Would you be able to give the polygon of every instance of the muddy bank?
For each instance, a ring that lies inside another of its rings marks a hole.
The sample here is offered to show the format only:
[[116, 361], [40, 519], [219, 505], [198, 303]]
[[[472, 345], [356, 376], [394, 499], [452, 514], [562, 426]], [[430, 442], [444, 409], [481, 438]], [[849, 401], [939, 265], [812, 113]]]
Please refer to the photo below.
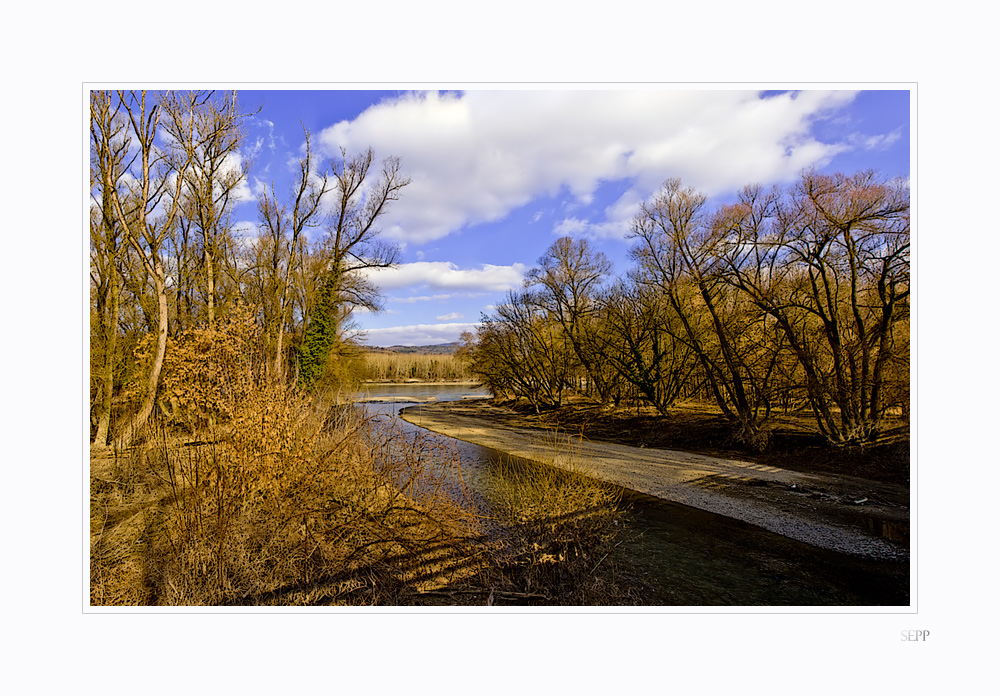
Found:
[[594, 442], [556, 432], [516, 426], [509, 411], [482, 399], [426, 404], [402, 410], [404, 420], [445, 435], [519, 456], [575, 470], [638, 492], [738, 520], [816, 547], [864, 558], [902, 560], [909, 559], [909, 494], [907, 486], [836, 475], [795, 472], [774, 466], [672, 450], [633, 447], [607, 442]]

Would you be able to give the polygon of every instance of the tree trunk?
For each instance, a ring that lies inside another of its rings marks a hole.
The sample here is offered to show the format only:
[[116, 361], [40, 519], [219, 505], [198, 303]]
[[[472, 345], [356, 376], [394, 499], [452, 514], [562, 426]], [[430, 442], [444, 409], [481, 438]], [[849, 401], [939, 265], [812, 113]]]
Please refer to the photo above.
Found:
[[[273, 374], [276, 381], [280, 383], [283, 382], [283, 362], [282, 357], [283, 353], [284, 321], [279, 321], [277, 329], [277, 339]], [[282, 315], [285, 313], [282, 310]]]
[[119, 447], [129, 446], [136, 438], [139, 431], [151, 415], [154, 405], [159, 382], [159, 377], [164, 361], [166, 349], [168, 325], [168, 313], [165, 274], [162, 262], [157, 254], [155, 261], [155, 271], [153, 275], [158, 301], [158, 325], [157, 346], [154, 360], [147, 383], [147, 392], [144, 398], [142, 405], [137, 413], [126, 425], [118, 436], [115, 444]]
[[211, 252], [207, 249], [207, 239], [206, 242], [206, 248], [204, 253], [207, 279], [207, 301], [208, 323], [209, 329], [214, 328], [215, 320], [215, 293], [214, 270], [213, 260]]
[[104, 359], [101, 368], [102, 399], [100, 415], [94, 441], [94, 445], [107, 446], [110, 427], [114, 381], [114, 368], [116, 351], [117, 325], [120, 299], [117, 276], [117, 270], [112, 263], [108, 291], [109, 296], [104, 304], [102, 316], [102, 329], [104, 333]]

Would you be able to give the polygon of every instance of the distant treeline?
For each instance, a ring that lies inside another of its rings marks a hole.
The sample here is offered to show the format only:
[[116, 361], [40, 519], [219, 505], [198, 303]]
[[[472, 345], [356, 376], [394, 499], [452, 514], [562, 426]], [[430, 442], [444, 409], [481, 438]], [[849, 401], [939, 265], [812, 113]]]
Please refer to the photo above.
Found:
[[419, 346], [403, 346], [399, 345], [380, 348], [375, 347], [367, 349], [372, 353], [386, 353], [419, 354], [429, 355], [454, 354], [459, 348], [461, 343], [455, 342], [442, 344]]
[[560, 405], [566, 390], [583, 391], [605, 404], [648, 403], [665, 416], [678, 399], [700, 398], [713, 402], [733, 425], [734, 436], [754, 447], [765, 447], [770, 434], [765, 424], [775, 409], [812, 411], [819, 431], [833, 444], [874, 442], [890, 416], [909, 416], [909, 183], [881, 179], [873, 172], [828, 176], [806, 171], [795, 184], [780, 188], [745, 187], [735, 203], [708, 210], [704, 196], [672, 179], [640, 209], [631, 226], [633, 268], [622, 278], [611, 277], [611, 263], [584, 240], [560, 239], [550, 247], [527, 277], [525, 288], [509, 295], [471, 336], [464, 337], [473, 370], [495, 395], [526, 400], [539, 409]]
[[363, 354], [363, 378], [367, 380], [395, 382], [415, 379], [422, 381], [468, 381], [476, 379], [470, 370], [467, 362], [450, 353], [429, 354], [415, 353], [371, 352]]

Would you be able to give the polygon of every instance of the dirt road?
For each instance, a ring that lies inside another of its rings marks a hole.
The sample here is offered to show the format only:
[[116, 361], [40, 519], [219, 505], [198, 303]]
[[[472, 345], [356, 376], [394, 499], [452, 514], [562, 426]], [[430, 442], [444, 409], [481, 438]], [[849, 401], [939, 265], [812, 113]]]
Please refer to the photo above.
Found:
[[841, 476], [805, 474], [764, 465], [671, 450], [647, 449], [602, 442], [592, 442], [542, 430], [507, 426], [502, 409], [483, 400], [425, 404], [403, 410], [403, 418], [411, 423], [445, 435], [510, 454], [567, 468], [649, 495], [737, 519], [814, 546], [863, 557], [903, 560], [909, 558], [909, 492], [907, 487]]

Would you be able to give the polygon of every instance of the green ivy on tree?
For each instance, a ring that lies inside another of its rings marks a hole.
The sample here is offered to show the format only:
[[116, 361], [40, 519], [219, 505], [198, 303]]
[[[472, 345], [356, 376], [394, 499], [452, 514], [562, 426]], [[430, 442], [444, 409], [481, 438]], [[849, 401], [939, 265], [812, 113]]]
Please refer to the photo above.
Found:
[[311, 392], [323, 374], [331, 349], [338, 341], [337, 299], [336, 284], [330, 273], [324, 281], [319, 292], [316, 306], [307, 326], [300, 354], [300, 361], [298, 387]]

